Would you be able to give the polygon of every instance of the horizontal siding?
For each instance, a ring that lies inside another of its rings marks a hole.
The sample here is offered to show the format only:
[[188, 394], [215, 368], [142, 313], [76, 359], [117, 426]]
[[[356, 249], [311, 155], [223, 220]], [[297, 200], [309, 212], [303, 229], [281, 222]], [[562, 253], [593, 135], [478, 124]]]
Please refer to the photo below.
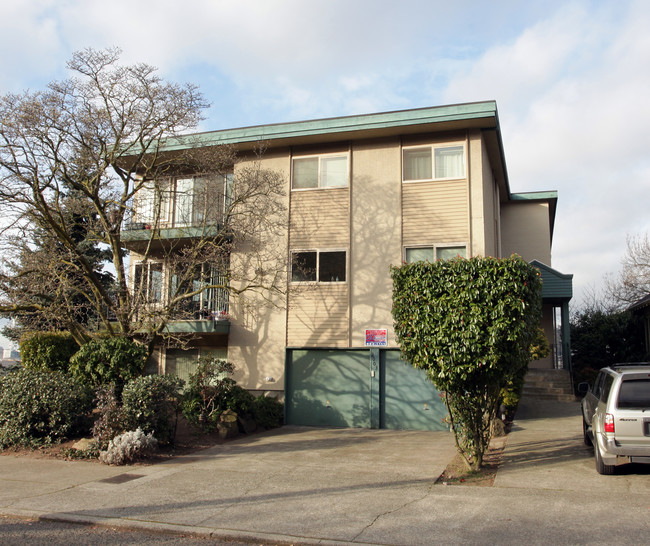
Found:
[[440, 181], [409, 183], [403, 183], [403, 244], [408, 246], [418, 244], [448, 242], [463, 242], [469, 240], [468, 195], [467, 184], [466, 180], [457, 181]]
[[349, 188], [337, 188], [324, 190], [294, 191], [291, 195], [290, 224], [290, 245], [292, 249], [306, 249], [347, 248], [349, 244]]
[[340, 347], [348, 345], [349, 335], [349, 289], [347, 283], [335, 283], [331, 284], [320, 284], [292, 289], [289, 294], [287, 337], [287, 346], [330, 347]]

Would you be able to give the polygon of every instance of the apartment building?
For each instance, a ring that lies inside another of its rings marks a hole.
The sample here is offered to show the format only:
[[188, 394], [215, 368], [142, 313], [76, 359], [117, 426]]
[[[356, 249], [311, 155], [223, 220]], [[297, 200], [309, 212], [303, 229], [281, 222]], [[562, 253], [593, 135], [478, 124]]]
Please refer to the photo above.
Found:
[[[509, 256], [515, 252], [541, 269], [544, 282], [544, 328], [553, 347], [559, 347], [550, 358], [531, 365], [548, 368], [568, 366], [568, 302], [571, 297], [571, 277], [551, 269], [551, 251], [557, 200], [557, 192], [511, 193], [496, 102], [477, 103], [269, 125], [203, 133], [192, 137], [193, 146], [235, 145], [242, 160], [209, 184], [204, 177], [188, 173], [166, 179], [169, 201], [159, 208], [168, 220], [190, 228], [195, 220], [216, 212], [205, 203], [206, 186], [219, 203], [227, 202], [239, 170], [254, 162], [283, 176], [286, 229], [270, 234], [264, 244], [280, 251], [283, 290], [269, 295], [252, 295], [245, 301], [228, 300], [227, 290], [197, 293], [193, 316], [172, 326], [193, 335], [192, 345], [184, 350], [160, 347], [151, 371], [187, 375], [198, 355], [209, 353], [227, 358], [236, 365], [236, 380], [248, 389], [285, 396], [289, 424], [428, 429], [444, 428], [444, 412], [438, 394], [422, 373], [400, 360], [392, 325], [390, 266], [414, 260], [433, 260], [461, 256]], [[138, 265], [138, 241], [148, 240], [147, 220], [151, 215], [144, 198], [126, 245], [132, 250], [133, 278], [149, 284], [155, 297], [162, 298], [173, 276], [165, 274], [165, 262]], [[208, 263], [197, 274], [197, 280], [209, 284], [211, 276], [222, 274]], [[246, 250], [233, 247], [230, 264], [246, 262]], [[177, 225], [170, 223], [157, 233], [162, 245]], [[557, 315], [564, 317], [562, 342], [557, 342]], [[266, 150], [260, 160], [253, 152], [262, 141]]]

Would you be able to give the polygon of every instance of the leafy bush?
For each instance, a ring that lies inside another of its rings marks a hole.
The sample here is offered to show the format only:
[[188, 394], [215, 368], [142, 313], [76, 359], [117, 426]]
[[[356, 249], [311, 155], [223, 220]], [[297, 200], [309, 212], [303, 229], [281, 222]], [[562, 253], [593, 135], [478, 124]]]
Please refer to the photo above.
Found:
[[161, 443], [172, 443], [175, 435], [178, 408], [180, 403], [180, 390], [184, 384], [183, 380], [174, 376], [164, 375], [150, 375], [132, 379], [124, 388], [122, 395], [123, 411], [127, 429], [141, 428], [145, 433], [153, 433]]
[[284, 412], [284, 407], [283, 403], [272, 397], [262, 395], [254, 399], [253, 411], [252, 411], [254, 420], [258, 426], [268, 429], [281, 426], [283, 422]]
[[238, 415], [247, 415], [253, 413], [256, 400], [255, 396], [251, 394], [248, 390], [238, 385], [234, 384], [224, 393], [224, 403], [225, 409], [230, 409]]
[[92, 405], [92, 396], [87, 388], [72, 378], [60, 372], [47, 372], [23, 368], [0, 378], [0, 449], [10, 446], [36, 446], [51, 443], [77, 433], [86, 431], [89, 423], [88, 418]]
[[77, 343], [69, 332], [31, 332], [24, 335], [20, 342], [20, 346], [21, 362], [24, 367], [42, 371], [59, 371], [68, 372], [71, 357], [78, 351], [79, 347]]
[[110, 441], [127, 430], [126, 420], [122, 406], [117, 397], [113, 386], [106, 386], [98, 388], [96, 396], [96, 405], [99, 415], [92, 428], [92, 434], [99, 450], [106, 450]]
[[491, 437], [491, 423], [499, 407], [502, 388], [510, 381], [515, 381], [528, 365], [541, 316], [541, 276], [536, 269], [518, 256], [505, 259], [482, 257], [411, 263], [392, 268], [394, 327], [403, 358], [417, 368], [423, 369], [439, 391], [444, 393], [457, 448], [470, 470], [480, 469]]
[[116, 386], [118, 398], [124, 385], [130, 380], [141, 374], [144, 368], [147, 355], [146, 348], [126, 338], [120, 337], [91, 340], [82, 346], [72, 358], [70, 362], [70, 370], [75, 377], [94, 387], [111, 384]]
[[[228, 397], [236, 385], [234, 380], [228, 376], [233, 372], [233, 365], [225, 360], [212, 357], [201, 357], [194, 372], [190, 374], [188, 385], [183, 397], [182, 408], [183, 415], [192, 426], [203, 431], [214, 431], [217, 427], [220, 414], [228, 408]], [[238, 398], [244, 404], [244, 396], [239, 391], [234, 393], [232, 403], [236, 406]]]
[[110, 465], [122, 465], [131, 463], [149, 456], [154, 452], [158, 444], [152, 433], [146, 434], [139, 428], [134, 431], [126, 432], [111, 440], [106, 451], [102, 451], [99, 455], [100, 462]]

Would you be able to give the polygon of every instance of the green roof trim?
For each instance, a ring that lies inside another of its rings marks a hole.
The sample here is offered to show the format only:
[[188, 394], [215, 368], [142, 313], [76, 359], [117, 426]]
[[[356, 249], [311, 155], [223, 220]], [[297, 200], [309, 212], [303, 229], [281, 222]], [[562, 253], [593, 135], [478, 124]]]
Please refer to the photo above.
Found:
[[439, 123], [484, 119], [493, 120], [489, 126], [498, 127], [497, 105], [495, 101], [480, 102], [378, 113], [263, 125], [198, 133], [172, 138], [166, 141], [162, 151], [169, 151], [184, 148], [188, 146], [206, 146], [222, 144], [239, 144], [271, 140], [286, 139], [342, 133], [359, 133], [363, 131], [425, 125]]
[[542, 295], [544, 303], [557, 303], [568, 302], [573, 296], [572, 284], [573, 274], [564, 274], [559, 272], [537, 260], [532, 260], [530, 263], [540, 271], [543, 283], [542, 290]]
[[558, 192], [553, 190], [551, 191], [530, 192], [520, 193], [514, 193], [510, 195], [510, 199], [514, 201], [524, 201], [545, 200], [558, 199]]

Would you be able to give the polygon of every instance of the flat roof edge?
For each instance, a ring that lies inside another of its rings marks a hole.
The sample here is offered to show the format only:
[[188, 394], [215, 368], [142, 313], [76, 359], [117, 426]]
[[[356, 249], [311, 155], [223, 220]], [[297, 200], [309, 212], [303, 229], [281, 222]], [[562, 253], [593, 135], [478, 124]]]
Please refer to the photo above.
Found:
[[558, 192], [555, 190], [548, 191], [531, 192], [517, 193], [510, 193], [510, 200], [515, 201], [526, 201], [545, 200], [558, 199]]
[[232, 144], [326, 134], [345, 133], [395, 127], [395, 128], [484, 118], [494, 120], [495, 125], [498, 125], [496, 101], [480, 102], [367, 114], [263, 125], [221, 130], [184, 135], [168, 139], [163, 146], [163, 150], [173, 150], [192, 145], [204, 145]]

